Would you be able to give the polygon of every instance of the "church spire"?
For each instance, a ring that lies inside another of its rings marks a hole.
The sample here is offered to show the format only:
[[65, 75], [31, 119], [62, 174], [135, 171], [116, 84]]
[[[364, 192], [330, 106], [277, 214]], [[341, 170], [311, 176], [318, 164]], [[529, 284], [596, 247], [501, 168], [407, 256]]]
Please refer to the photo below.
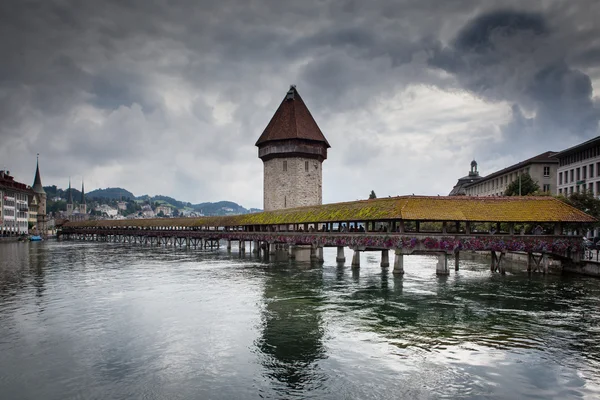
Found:
[[68, 197], [67, 205], [68, 204], [73, 204], [73, 199], [72, 195], [71, 182], [70, 177], [69, 179]]
[[41, 177], [39, 169], [39, 153], [37, 154], [36, 167], [36, 171], [34, 181], [32, 188], [34, 192], [40, 194], [45, 193], [41, 181]]
[[84, 185], [83, 178], [82, 178], [81, 195], [81, 199], [80, 203], [82, 204], [86, 204], [85, 196]]

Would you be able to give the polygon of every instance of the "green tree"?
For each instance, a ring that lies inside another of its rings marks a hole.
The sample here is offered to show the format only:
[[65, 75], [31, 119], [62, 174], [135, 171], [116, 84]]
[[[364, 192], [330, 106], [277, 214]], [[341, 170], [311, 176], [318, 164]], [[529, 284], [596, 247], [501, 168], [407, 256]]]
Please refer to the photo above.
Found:
[[179, 215], [179, 211], [177, 209], [173, 209], [172, 214], [173, 217], [178, 217]]
[[159, 217], [164, 217], [165, 216], [162, 210], [156, 215]]
[[369, 196], [369, 199], [376, 199], [377, 197], [374, 191], [375, 190], [372, 190]]
[[519, 194], [523, 196], [530, 195], [540, 190], [539, 185], [531, 177], [528, 173], [520, 174], [520, 181], [518, 178], [514, 181], [509, 184], [505, 192], [505, 196], [519, 196]]
[[570, 205], [596, 218], [596, 219], [600, 219], [600, 200], [594, 197], [593, 192], [589, 191], [582, 192], [573, 192], [570, 196], [566, 198], [561, 196], [560, 199]]

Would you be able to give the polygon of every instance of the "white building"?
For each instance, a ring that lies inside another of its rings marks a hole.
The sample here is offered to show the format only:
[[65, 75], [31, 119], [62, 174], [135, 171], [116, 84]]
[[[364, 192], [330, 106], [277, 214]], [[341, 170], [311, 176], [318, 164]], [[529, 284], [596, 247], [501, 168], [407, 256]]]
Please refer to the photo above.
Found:
[[470, 184], [464, 185], [465, 194], [471, 196], [502, 196], [511, 182], [518, 181], [520, 175], [526, 173], [539, 185], [541, 191], [556, 194], [556, 181], [558, 161], [554, 156], [556, 152], [549, 151], [490, 174]]
[[171, 216], [173, 211], [172, 207], [165, 205], [158, 205], [155, 210], [155, 214], [159, 214], [162, 212], [164, 216]]
[[113, 208], [108, 205], [104, 204], [97, 206], [94, 211], [100, 212], [103, 216], [105, 215], [110, 218], [115, 218], [118, 214], [118, 210]]
[[557, 181], [558, 194], [567, 196], [575, 192], [581, 192], [585, 191], [592, 192], [596, 197], [600, 196], [600, 136], [557, 153], [554, 157], [559, 161]]
[[2, 207], [0, 211], [0, 231], [2, 235], [12, 235], [14, 236], [28, 233], [29, 208], [30, 196], [35, 195], [28, 185], [15, 181], [8, 171], [0, 171], [0, 189], [2, 200]]

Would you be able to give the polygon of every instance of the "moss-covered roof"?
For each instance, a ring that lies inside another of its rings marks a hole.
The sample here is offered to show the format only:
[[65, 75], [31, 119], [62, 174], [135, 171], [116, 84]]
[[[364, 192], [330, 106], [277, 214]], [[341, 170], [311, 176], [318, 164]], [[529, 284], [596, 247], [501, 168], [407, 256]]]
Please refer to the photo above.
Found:
[[405, 196], [401, 197], [387, 198], [312, 206], [232, 216], [156, 219], [96, 220], [76, 222], [66, 222], [65, 227], [126, 226], [161, 227], [166, 226], [225, 226], [268, 225], [302, 223], [402, 220], [427, 221], [515, 222], [528, 222], [543, 223], [547, 222], [594, 223], [596, 219], [563, 202], [551, 197], [477, 197], [455, 196], [451, 197]]

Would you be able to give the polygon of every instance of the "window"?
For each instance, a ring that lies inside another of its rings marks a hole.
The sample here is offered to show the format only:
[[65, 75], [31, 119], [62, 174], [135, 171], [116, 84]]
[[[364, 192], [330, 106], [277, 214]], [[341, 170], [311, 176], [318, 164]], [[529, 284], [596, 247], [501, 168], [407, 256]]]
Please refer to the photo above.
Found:
[[550, 167], [548, 166], [544, 166], [543, 171], [543, 175], [547, 177], [550, 176]]
[[546, 192], [550, 192], [550, 184], [544, 184], [543, 187], [543, 191]]
[[562, 185], [563, 183], [563, 175], [561, 171], [558, 175], [559, 181], [559, 185]]
[[590, 164], [589, 167], [589, 177], [592, 178], [594, 177], [594, 164]]
[[570, 171], [570, 177], [569, 181], [572, 182], [574, 181], [574, 171], [572, 168]]
[[307, 161], [305, 161], [305, 171], [308, 172], [309, 168], [309, 162]]
[[579, 181], [581, 180], [580, 168], [576, 168], [576, 180]]
[[587, 168], [588, 167], [584, 166], [582, 168], [582, 179], [587, 179]]
[[287, 161], [283, 161], [283, 170], [284, 172], [287, 171]]
[[559, 194], [562, 195], [562, 191], [564, 190], [560, 189], [559, 190]]

